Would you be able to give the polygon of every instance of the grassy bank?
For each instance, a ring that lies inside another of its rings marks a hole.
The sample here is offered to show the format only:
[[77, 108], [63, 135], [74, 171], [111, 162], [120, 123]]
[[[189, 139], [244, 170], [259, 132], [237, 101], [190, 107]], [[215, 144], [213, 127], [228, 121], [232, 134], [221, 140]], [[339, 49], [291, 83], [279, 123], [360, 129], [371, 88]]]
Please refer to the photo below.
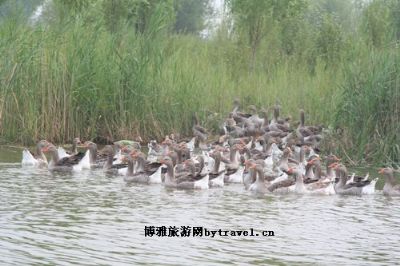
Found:
[[278, 102], [282, 105], [283, 113], [298, 120], [298, 109], [306, 109], [308, 123], [322, 124], [332, 129], [333, 151], [342, 154], [346, 151], [352, 160], [360, 162], [365, 159], [370, 162], [399, 161], [399, 65], [400, 59], [397, 46], [376, 48], [358, 39], [347, 39], [337, 52], [334, 47], [317, 55], [313, 45], [299, 40], [304, 46], [301, 53], [284, 54], [272, 37], [261, 42], [254, 58], [252, 48], [221, 32], [216, 38], [204, 40], [192, 35], [171, 34], [165, 28], [162, 19], [162, 13], [152, 19], [150, 30], [143, 33], [132, 31], [129, 25], [122, 27], [117, 34], [111, 32], [99, 22], [89, 22], [85, 19], [76, 19], [50, 27], [46, 25], [31, 26], [25, 23], [10, 20], [0, 24], [0, 132], [2, 141], [29, 144], [43, 138], [58, 142], [67, 142], [77, 135], [86, 140], [99, 136], [111, 139], [132, 138], [139, 135], [146, 139], [163, 137], [166, 133], [179, 132], [185, 135], [191, 134], [194, 112], [198, 113], [203, 123], [216, 130], [217, 125], [231, 108], [233, 98], [240, 97], [244, 107], [253, 104], [262, 107], [269, 107]]

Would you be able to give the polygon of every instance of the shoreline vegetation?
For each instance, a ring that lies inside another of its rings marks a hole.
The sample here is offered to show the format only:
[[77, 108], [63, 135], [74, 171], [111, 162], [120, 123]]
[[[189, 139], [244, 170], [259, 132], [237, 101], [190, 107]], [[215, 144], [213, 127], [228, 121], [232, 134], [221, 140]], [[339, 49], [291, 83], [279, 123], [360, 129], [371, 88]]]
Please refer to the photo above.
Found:
[[[156, 0], [140, 1], [119, 0], [63, 1], [50, 1], [40, 20], [33, 22], [21, 12], [21, 6], [9, 6], [6, 14], [0, 13], [0, 142], [30, 145], [44, 138], [56, 143], [69, 143], [76, 135], [83, 139], [133, 139], [139, 136], [145, 141], [164, 138], [166, 134], [175, 133], [191, 136], [195, 112], [201, 124], [218, 136], [220, 123], [231, 109], [233, 100], [238, 97], [244, 110], [251, 104], [268, 109], [279, 103], [282, 107], [282, 116], [290, 115], [293, 121], [299, 121], [299, 109], [305, 109], [307, 123], [323, 125], [330, 133], [326, 136], [328, 143], [324, 151], [341, 155], [356, 164], [398, 164], [400, 160], [400, 9], [400, 2], [393, 0], [376, 0], [361, 4], [356, 1], [293, 0], [277, 1], [257, 0], [251, 1], [225, 0], [225, 15], [220, 25], [207, 37], [200, 37], [199, 32], [203, 30], [208, 1], [175, 0], [167, 1]], [[191, 10], [192, 16], [182, 18], [182, 10]], [[0, 1], [0, 9], [6, 5], [8, 1]]]

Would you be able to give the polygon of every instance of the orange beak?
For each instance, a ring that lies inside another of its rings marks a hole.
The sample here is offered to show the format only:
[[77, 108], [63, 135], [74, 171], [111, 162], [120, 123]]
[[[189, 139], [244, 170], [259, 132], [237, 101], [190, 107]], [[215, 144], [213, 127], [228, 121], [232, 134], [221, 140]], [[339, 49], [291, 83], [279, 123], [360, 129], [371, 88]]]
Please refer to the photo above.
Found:
[[339, 164], [335, 163], [333, 163], [329, 165], [328, 168], [334, 168]]
[[384, 172], [384, 168], [380, 168], [378, 172], [379, 174], [383, 174]]
[[312, 165], [315, 161], [316, 159], [315, 158], [307, 162], [307, 165]]

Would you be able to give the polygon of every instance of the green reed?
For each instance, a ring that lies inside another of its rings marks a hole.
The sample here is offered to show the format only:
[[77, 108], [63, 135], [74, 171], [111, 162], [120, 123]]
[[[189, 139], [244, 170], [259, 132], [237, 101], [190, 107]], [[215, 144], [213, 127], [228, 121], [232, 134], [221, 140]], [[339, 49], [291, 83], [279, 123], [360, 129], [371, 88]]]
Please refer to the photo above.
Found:
[[[397, 133], [399, 129], [398, 57], [393, 48], [357, 55], [360, 61], [349, 62], [347, 52], [333, 67], [318, 58], [311, 72], [304, 57], [271, 55], [267, 49], [261, 49], [257, 63], [260, 67], [248, 69], [248, 49], [239, 47], [234, 42], [221, 38], [206, 40], [194, 36], [166, 34], [154, 21], [154, 30], [139, 34], [126, 27], [116, 34], [111, 33], [99, 23], [88, 23], [84, 20], [76, 20], [53, 27], [43, 25], [33, 27], [23, 23], [7, 22], [0, 25], [0, 133], [3, 141], [30, 144], [43, 137], [56, 142], [67, 142], [77, 135], [86, 140], [100, 136], [111, 140], [141, 136], [145, 139], [160, 138], [172, 132], [190, 136], [195, 112], [202, 122], [217, 134], [218, 125], [231, 109], [233, 98], [240, 98], [244, 109], [251, 104], [268, 108], [279, 102], [283, 115], [291, 115], [294, 121], [298, 121], [298, 112], [301, 107], [307, 111], [307, 124], [317, 123], [332, 128], [342, 128], [349, 146], [338, 144], [339, 148], [350, 149], [353, 156], [363, 158], [363, 147], [368, 143], [372, 151], [367, 155], [375, 158], [398, 160], [399, 150]], [[276, 63], [268, 65], [267, 59]]]

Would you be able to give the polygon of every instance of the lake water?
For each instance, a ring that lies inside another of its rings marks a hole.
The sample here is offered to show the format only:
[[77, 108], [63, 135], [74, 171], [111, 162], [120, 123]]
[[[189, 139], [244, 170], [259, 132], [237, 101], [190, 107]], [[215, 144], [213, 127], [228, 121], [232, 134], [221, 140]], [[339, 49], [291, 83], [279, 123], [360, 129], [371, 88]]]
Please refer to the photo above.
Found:
[[[85, 171], [73, 174], [52, 174], [45, 170], [22, 168], [19, 164], [21, 149], [1, 149], [0, 156], [0, 265], [52, 264], [61, 265], [134, 265], [138, 264], [171, 265], [220, 265], [229, 264], [244, 265], [248, 264], [261, 265], [394, 265], [400, 261], [400, 198], [386, 198], [379, 191], [375, 195], [359, 197], [294, 195], [257, 197], [244, 190], [241, 185], [228, 185], [221, 189], [211, 189], [207, 191], [186, 191], [168, 190], [160, 185], [126, 185], [121, 177], [107, 177], [100, 171]], [[207, 237], [145, 237], [145, 226], [183, 226], [202, 227], [214, 230], [239, 230], [253, 228], [258, 234], [263, 230], [274, 231], [275, 236]]]

